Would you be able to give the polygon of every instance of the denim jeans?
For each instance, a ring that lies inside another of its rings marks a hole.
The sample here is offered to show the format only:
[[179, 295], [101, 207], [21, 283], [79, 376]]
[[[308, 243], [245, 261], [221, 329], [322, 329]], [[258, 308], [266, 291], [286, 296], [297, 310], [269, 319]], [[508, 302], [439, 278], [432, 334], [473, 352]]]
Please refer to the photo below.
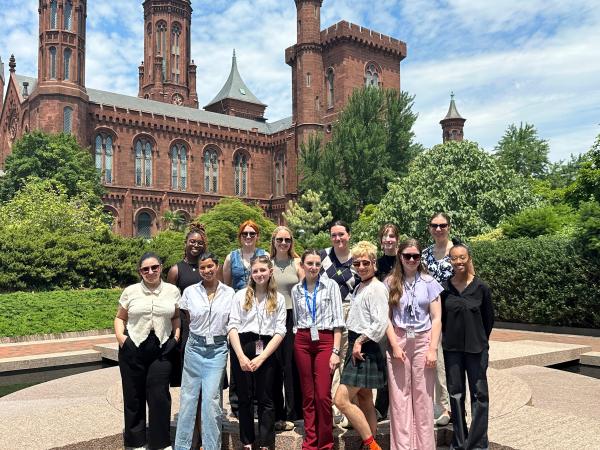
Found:
[[189, 450], [192, 444], [193, 433], [199, 395], [202, 391], [201, 413], [202, 417], [202, 445], [204, 450], [221, 450], [222, 409], [220, 399], [221, 383], [228, 353], [226, 336], [214, 336], [214, 344], [207, 345], [204, 337], [190, 333], [185, 350], [184, 364], [180, 394], [180, 406], [175, 443], [175, 450]]

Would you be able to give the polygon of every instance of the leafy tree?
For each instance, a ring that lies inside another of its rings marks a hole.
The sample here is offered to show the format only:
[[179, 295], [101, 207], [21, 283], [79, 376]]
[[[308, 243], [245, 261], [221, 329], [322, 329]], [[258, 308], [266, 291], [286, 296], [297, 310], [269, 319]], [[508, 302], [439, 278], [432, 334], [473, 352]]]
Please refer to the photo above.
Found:
[[527, 208], [509, 217], [501, 224], [501, 228], [504, 235], [509, 238], [529, 237], [532, 238], [549, 234], [555, 234], [561, 232], [568, 234], [570, 228], [574, 226], [575, 217], [575, 212], [570, 206], [563, 204], [557, 205], [546, 205], [539, 207]]
[[358, 242], [364, 240], [376, 242], [377, 238], [376, 230], [373, 229], [373, 221], [375, 218], [377, 211], [377, 205], [368, 204], [363, 210], [356, 221], [352, 225], [351, 230], [352, 230], [351, 234], [353, 242]]
[[325, 226], [331, 222], [333, 218], [329, 209], [329, 204], [322, 201], [320, 192], [316, 192], [309, 189], [309, 190], [302, 194], [297, 202], [290, 200], [288, 203], [288, 208], [284, 215], [289, 228], [293, 231], [295, 236], [304, 235], [305, 239], [310, 239], [319, 232], [323, 230]]
[[411, 111], [413, 104], [413, 97], [404, 92], [400, 93], [396, 90], [384, 90], [371, 87], [355, 90], [334, 126], [331, 141], [321, 148], [322, 138], [318, 136], [307, 142], [300, 152], [300, 168], [304, 176], [300, 184], [300, 191], [311, 189], [323, 192], [323, 200], [330, 204], [333, 217], [353, 222], [366, 204], [377, 204], [386, 192], [387, 183], [406, 173], [408, 162], [422, 150], [421, 146], [413, 142], [414, 134], [411, 130], [417, 115]]
[[173, 231], [183, 231], [185, 227], [186, 223], [186, 219], [184, 215], [179, 212], [169, 211], [165, 211], [162, 218], [163, 222], [166, 226], [168, 230]]
[[576, 242], [579, 244], [579, 249], [583, 255], [594, 263], [596, 277], [600, 279], [600, 271], [599, 267], [600, 259], [600, 203], [597, 201], [589, 201], [581, 204], [577, 220]]
[[5, 165], [5, 175], [0, 181], [0, 199], [6, 201], [10, 199], [22, 188], [29, 177], [52, 180], [63, 186], [68, 197], [84, 196], [91, 204], [101, 204], [101, 197], [104, 191], [90, 153], [78, 145], [76, 138], [69, 134], [47, 134], [37, 131], [25, 135], [13, 144], [12, 153], [7, 157]]
[[572, 205], [576, 206], [583, 202], [591, 200], [600, 201], [600, 135], [599, 133], [593, 146], [585, 155], [585, 162], [582, 163], [574, 183], [567, 188], [566, 198]]
[[426, 241], [429, 237], [427, 229], [427, 221], [434, 212], [443, 211], [451, 215], [454, 235], [462, 237], [474, 236], [491, 231], [503, 218], [515, 213], [526, 207], [535, 205], [538, 200], [532, 193], [528, 182], [513, 171], [499, 164], [495, 158], [487, 153], [474, 142], [465, 141], [459, 142], [451, 141], [434, 147], [416, 157], [410, 165], [407, 176], [388, 186], [388, 192], [378, 206], [372, 225], [373, 234], [385, 222], [395, 223], [399, 226], [400, 232]]
[[534, 125], [522, 122], [518, 128], [513, 124], [509, 125], [504, 135], [499, 142], [495, 149], [499, 162], [518, 173], [524, 176], [538, 178], [546, 174], [548, 168], [549, 162], [548, 158], [549, 148], [547, 141], [539, 138]]

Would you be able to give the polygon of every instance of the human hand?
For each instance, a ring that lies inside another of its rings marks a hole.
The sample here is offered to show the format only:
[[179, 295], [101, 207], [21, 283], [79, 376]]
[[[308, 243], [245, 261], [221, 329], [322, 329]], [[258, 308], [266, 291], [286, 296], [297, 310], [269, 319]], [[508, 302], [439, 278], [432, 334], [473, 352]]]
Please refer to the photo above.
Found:
[[352, 352], [352, 359], [355, 365], [357, 361], [364, 361], [364, 355], [361, 351], [362, 349], [362, 345], [359, 341], [355, 341]]
[[249, 358], [244, 355], [239, 359], [240, 366], [243, 371], [248, 372], [252, 372], [253, 370], [251, 362]]
[[259, 367], [263, 364], [264, 360], [264, 358], [263, 357], [259, 355], [252, 359], [250, 363], [252, 368], [252, 370], [253, 372], [259, 369]]
[[391, 345], [392, 351], [392, 358], [397, 359], [399, 359], [404, 362], [406, 358], [406, 355], [403, 349], [397, 344], [393, 345]]
[[333, 374], [334, 371], [339, 367], [340, 363], [340, 357], [334, 353], [332, 353], [330, 358], [329, 363], [330, 372]]
[[427, 368], [432, 368], [436, 367], [437, 359], [437, 349], [429, 349], [426, 355], [426, 364], [425, 364]]
[[117, 336], [117, 339], [119, 347], [122, 348], [124, 344], [128, 337], [127, 335], [123, 334]]

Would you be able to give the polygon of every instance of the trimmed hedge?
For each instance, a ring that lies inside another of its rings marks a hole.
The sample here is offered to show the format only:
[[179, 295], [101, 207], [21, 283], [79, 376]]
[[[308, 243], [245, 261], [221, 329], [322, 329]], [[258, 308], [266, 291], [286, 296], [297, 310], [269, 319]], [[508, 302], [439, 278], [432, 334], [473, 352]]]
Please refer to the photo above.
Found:
[[19, 336], [92, 330], [112, 328], [121, 289], [96, 289], [94, 290], [74, 290], [31, 293], [21, 292], [0, 295], [0, 336]]
[[493, 241], [478, 241], [471, 244], [476, 272], [491, 287], [496, 313], [496, 319], [504, 321], [549, 325], [595, 328], [600, 327], [600, 270], [598, 266], [583, 258], [571, 239], [561, 236], [541, 236], [534, 239], [527, 238]]

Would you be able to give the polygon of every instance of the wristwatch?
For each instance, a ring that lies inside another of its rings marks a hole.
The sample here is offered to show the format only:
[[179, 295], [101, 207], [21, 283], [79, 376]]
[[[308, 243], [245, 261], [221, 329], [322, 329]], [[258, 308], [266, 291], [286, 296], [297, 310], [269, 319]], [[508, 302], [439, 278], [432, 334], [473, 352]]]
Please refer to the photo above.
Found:
[[340, 355], [340, 350], [339, 348], [335, 348], [335, 346], [332, 350], [332, 353], [338, 356]]

